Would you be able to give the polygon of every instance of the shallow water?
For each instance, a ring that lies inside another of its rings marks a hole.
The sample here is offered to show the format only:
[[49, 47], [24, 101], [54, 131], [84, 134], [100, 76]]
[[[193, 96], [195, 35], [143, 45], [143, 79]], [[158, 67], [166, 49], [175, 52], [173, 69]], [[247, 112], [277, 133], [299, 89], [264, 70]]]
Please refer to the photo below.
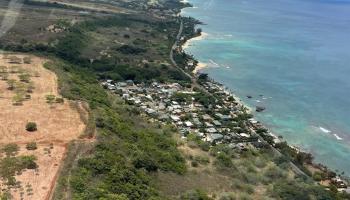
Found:
[[[350, 73], [350, 1], [306, 0], [272, 0], [268, 1], [258, 0], [191, 0], [195, 8], [187, 8], [183, 10], [183, 15], [190, 15], [207, 24], [201, 27], [209, 35], [203, 40], [192, 41], [186, 51], [192, 54], [202, 62], [207, 63], [209, 67], [203, 70], [215, 79], [229, 87], [249, 106], [263, 105], [268, 109], [264, 112], [256, 114], [256, 118], [262, 121], [277, 135], [281, 135], [291, 144], [299, 146], [313, 153], [316, 158], [316, 162], [321, 162], [334, 169], [345, 172], [350, 176], [350, 122], [349, 118], [350, 108]], [[246, 95], [253, 95], [252, 99], [245, 98]]]

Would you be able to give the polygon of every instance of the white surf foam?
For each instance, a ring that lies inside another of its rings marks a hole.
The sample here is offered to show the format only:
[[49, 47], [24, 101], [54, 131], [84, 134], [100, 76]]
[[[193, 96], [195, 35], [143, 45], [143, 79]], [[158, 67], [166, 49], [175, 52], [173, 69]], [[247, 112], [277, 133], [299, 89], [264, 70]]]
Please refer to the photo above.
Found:
[[211, 59], [208, 61], [214, 65], [219, 66], [219, 64], [215, 62]]
[[337, 140], [343, 140], [343, 138], [342, 138], [336, 134], [332, 134], [336, 137]]
[[331, 131], [325, 128], [321, 127], [319, 127], [320, 130], [325, 133], [331, 133]]

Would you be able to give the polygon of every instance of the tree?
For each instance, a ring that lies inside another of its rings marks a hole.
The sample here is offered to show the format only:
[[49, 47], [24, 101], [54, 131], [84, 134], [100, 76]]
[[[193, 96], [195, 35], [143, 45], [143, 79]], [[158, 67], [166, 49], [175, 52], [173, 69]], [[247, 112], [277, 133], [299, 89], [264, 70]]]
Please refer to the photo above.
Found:
[[60, 103], [63, 104], [64, 103], [64, 99], [62, 98], [56, 98], [55, 101], [56, 103]]
[[16, 80], [12, 79], [8, 79], [10, 80], [7, 80], [8, 88], [10, 90], [14, 90], [15, 88]]
[[38, 131], [37, 130], [37, 124], [34, 122], [28, 122], [26, 126], [26, 130], [30, 132]]
[[28, 83], [30, 82], [30, 74], [26, 73], [22, 73], [24, 74], [19, 74], [18, 76], [20, 80], [20, 81]]
[[37, 145], [36, 142], [31, 142], [26, 144], [26, 149], [29, 150], [36, 150], [37, 149]]
[[196, 33], [197, 35], [201, 35], [202, 31], [201, 27], [200, 29], [199, 27], [196, 31]]
[[1, 76], [2, 80], [8, 80], [9, 73], [8, 75], [7, 71], [6, 73], [2, 73]]
[[46, 102], [51, 105], [54, 103], [56, 98], [55, 95], [49, 94], [51, 95], [46, 95]]
[[19, 150], [19, 146], [18, 145], [14, 143], [10, 143], [10, 144], [5, 145], [3, 149], [2, 149], [8, 157], [9, 156], [15, 156]]
[[13, 100], [13, 105], [18, 106], [23, 105], [24, 97], [23, 93], [17, 93], [14, 97], [13, 95], [12, 102]]
[[24, 63], [27, 64], [31, 64], [31, 57], [24, 57], [23, 60]]

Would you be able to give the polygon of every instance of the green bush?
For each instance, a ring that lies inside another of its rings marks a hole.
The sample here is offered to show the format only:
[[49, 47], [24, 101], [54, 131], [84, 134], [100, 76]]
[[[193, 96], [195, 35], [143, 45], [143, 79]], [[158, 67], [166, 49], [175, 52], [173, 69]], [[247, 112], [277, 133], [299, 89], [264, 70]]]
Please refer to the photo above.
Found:
[[11, 144], [7, 144], [3, 147], [2, 151], [3, 150], [7, 156], [15, 156], [19, 150], [19, 146], [18, 145], [14, 143], [9, 143]]
[[37, 124], [34, 122], [28, 122], [26, 125], [26, 130], [30, 132], [32, 132], [37, 131]]
[[216, 156], [216, 160], [215, 164], [219, 166], [220, 167], [228, 168], [233, 167], [233, 163], [231, 158], [226, 154], [225, 153], [221, 153]]
[[326, 191], [323, 187], [311, 184], [310, 185], [300, 182], [302, 181], [295, 182], [297, 181], [279, 180], [281, 181], [276, 181], [273, 187], [272, 195], [275, 197], [286, 200], [296, 200], [294, 199], [303, 200], [320, 199], [325, 200], [329, 200], [333, 199], [333, 198], [328, 191]]
[[183, 200], [211, 200], [213, 199], [209, 197], [204, 191], [200, 190], [196, 189], [198, 190], [191, 190], [182, 195], [181, 195], [180, 199]]

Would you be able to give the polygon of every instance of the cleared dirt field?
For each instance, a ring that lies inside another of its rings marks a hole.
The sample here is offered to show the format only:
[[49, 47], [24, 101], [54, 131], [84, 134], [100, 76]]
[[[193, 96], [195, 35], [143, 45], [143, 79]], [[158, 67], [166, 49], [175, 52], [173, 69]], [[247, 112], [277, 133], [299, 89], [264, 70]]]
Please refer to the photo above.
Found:
[[[0, 80], [0, 146], [10, 143], [15, 143], [19, 145], [20, 149], [18, 155], [35, 155], [38, 168], [34, 170], [26, 170], [21, 174], [15, 176], [16, 180], [20, 182], [22, 187], [10, 189], [14, 199], [31, 199], [35, 200], [48, 199], [53, 189], [58, 171], [64, 157], [66, 150], [66, 145], [71, 141], [78, 138], [84, 131], [86, 126], [82, 120], [87, 117], [87, 113], [81, 103], [77, 102], [72, 102], [65, 99], [63, 103], [59, 102], [48, 103], [47, 95], [55, 96], [56, 99], [60, 97], [58, 93], [57, 78], [55, 74], [42, 66], [46, 60], [38, 57], [31, 56], [31, 60], [30, 64], [24, 64], [22, 60], [28, 56], [20, 55], [0, 55], [0, 66], [6, 66], [5, 70], [8, 74], [7, 80]], [[21, 84], [19, 73], [13, 71], [18, 68], [28, 74], [30, 74], [30, 83], [34, 89], [29, 94], [31, 98], [23, 100], [20, 105], [14, 105], [14, 101], [17, 91], [9, 89], [9, 80], [14, 80]], [[25, 129], [28, 122], [36, 122], [38, 131], [30, 132]], [[36, 142], [38, 149], [30, 151], [26, 149], [26, 144], [30, 142]], [[12, 56], [15, 56], [21, 60], [20, 64], [16, 63], [9, 63]], [[77, 106], [80, 107], [78, 112]]]
[[[0, 116], [0, 143], [8, 143], [17, 142], [24, 143], [33, 141], [40, 142], [60, 142], [65, 143], [77, 138], [81, 134], [85, 127], [85, 124], [81, 122], [80, 114], [71, 106], [72, 102], [66, 101], [62, 104], [55, 103], [51, 105], [46, 102], [46, 95], [53, 95], [58, 96], [57, 79], [54, 73], [48, 70], [43, 67], [45, 60], [38, 58], [32, 58], [31, 64], [9, 64], [7, 59], [0, 59], [0, 66], [8, 66], [8, 68], [15, 66], [20, 66], [25, 70], [39, 74], [39, 77], [30, 77], [34, 84], [34, 89], [30, 100], [23, 101], [23, 105], [17, 106], [11, 105], [13, 104], [12, 99], [16, 94], [12, 91], [8, 90], [8, 84], [4, 81], [0, 81], [0, 107], [1, 111]], [[26, 122], [34, 122], [38, 125], [38, 130], [32, 133], [25, 130]], [[15, 79], [16, 74], [10, 74], [9, 79]]]

